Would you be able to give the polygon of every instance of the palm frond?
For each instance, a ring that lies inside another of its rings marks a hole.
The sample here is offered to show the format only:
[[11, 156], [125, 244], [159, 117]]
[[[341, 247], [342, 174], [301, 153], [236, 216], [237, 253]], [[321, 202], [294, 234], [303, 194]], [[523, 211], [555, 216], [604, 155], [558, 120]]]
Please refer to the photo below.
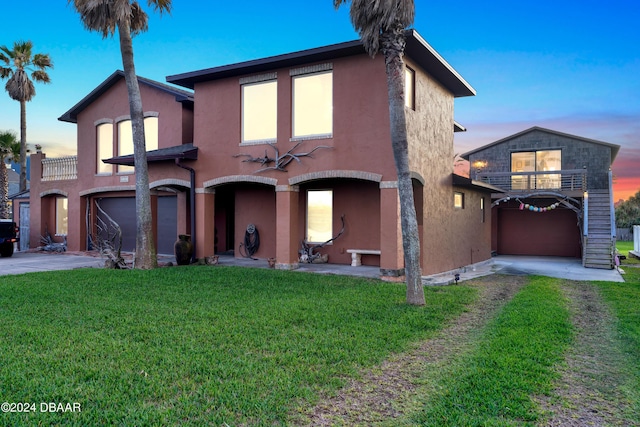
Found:
[[380, 50], [380, 37], [382, 33], [398, 27], [406, 28], [413, 24], [415, 13], [415, 7], [414, 0], [334, 0], [334, 7], [338, 9], [341, 5], [350, 3], [350, 17], [355, 30], [358, 32], [365, 48], [368, 53], [373, 56]]

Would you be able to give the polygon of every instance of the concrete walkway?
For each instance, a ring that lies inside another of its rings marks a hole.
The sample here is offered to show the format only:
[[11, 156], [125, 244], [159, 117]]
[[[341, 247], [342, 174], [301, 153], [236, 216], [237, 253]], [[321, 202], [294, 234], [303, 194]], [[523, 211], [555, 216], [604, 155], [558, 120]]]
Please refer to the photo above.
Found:
[[[443, 285], [455, 283], [455, 275], [458, 274], [458, 280], [462, 281], [492, 274], [539, 275], [579, 281], [600, 281], [625, 282], [617, 269], [609, 270], [583, 268], [580, 260], [572, 258], [515, 256], [505, 256], [501, 255], [487, 261], [440, 274], [423, 277], [423, 284], [428, 285]], [[56, 270], [69, 270], [77, 268], [101, 268], [105, 265], [103, 258], [78, 254], [35, 253], [31, 252], [16, 252], [11, 258], [0, 258], [0, 275]], [[327, 264], [301, 264], [296, 271], [323, 274], [336, 274], [379, 279], [379, 268], [374, 266], [365, 266], [353, 267], [349, 265]], [[269, 268], [266, 259], [235, 258], [232, 256], [219, 256], [219, 265], [261, 268]], [[172, 255], [159, 255], [159, 263], [163, 264], [176, 261]]]
[[610, 270], [586, 268], [582, 266], [581, 260], [574, 258], [521, 256], [499, 255], [487, 261], [448, 272], [423, 278], [425, 285], [440, 285], [454, 283], [457, 272], [461, 281], [492, 274], [537, 275], [579, 281], [600, 281], [625, 282], [617, 269]]

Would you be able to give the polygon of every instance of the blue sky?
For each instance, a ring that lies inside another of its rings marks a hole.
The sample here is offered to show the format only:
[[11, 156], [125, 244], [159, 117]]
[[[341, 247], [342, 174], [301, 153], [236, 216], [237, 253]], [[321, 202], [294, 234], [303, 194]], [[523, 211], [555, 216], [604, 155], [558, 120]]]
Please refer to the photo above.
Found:
[[[455, 136], [456, 151], [461, 153], [534, 126], [538, 126], [622, 145], [613, 169], [616, 176], [616, 198], [627, 197], [640, 189], [640, 32], [638, 25], [640, 4], [637, 0], [581, 1], [570, 0], [509, 2], [505, 1], [481, 2], [466, 0], [443, 2], [416, 0], [415, 28], [477, 91], [477, 96], [456, 100], [455, 119], [469, 130]], [[149, 31], [133, 39], [137, 74], [162, 82], [170, 75], [357, 39], [349, 19], [347, 7], [335, 12], [331, 0], [301, 2], [287, 1], [271, 2], [247, 0], [243, 2], [189, 1], [174, 0], [172, 15], [150, 15]], [[3, 18], [0, 34], [0, 45], [12, 46], [15, 40], [32, 40], [36, 52], [49, 53], [54, 61], [50, 85], [37, 84], [37, 96], [27, 106], [28, 140], [31, 145], [40, 144], [49, 156], [75, 153], [75, 126], [56, 120], [117, 69], [122, 68], [117, 39], [102, 39], [100, 35], [85, 30], [76, 14], [66, 1], [36, 0], [25, 3], [5, 0], [0, 8]], [[19, 131], [19, 106], [3, 90], [0, 99], [0, 129]]]

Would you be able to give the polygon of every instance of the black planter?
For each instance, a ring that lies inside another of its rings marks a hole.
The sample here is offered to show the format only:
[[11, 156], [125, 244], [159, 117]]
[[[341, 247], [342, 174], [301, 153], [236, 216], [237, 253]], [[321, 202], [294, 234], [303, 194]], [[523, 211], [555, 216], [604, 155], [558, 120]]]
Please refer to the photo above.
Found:
[[191, 241], [191, 235], [182, 234], [178, 236], [178, 240], [175, 242], [174, 249], [175, 258], [178, 265], [190, 265], [193, 252], [193, 245]]

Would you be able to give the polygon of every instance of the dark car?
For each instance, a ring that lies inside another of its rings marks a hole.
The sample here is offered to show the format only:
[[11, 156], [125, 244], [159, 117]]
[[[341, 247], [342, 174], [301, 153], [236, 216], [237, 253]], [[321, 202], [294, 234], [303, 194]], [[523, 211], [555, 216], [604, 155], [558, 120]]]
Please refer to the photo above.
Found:
[[19, 234], [19, 229], [13, 221], [6, 219], [2, 219], [4, 220], [0, 220], [0, 257], [9, 257], [13, 255], [14, 249], [14, 243], [19, 241], [18, 232]]

